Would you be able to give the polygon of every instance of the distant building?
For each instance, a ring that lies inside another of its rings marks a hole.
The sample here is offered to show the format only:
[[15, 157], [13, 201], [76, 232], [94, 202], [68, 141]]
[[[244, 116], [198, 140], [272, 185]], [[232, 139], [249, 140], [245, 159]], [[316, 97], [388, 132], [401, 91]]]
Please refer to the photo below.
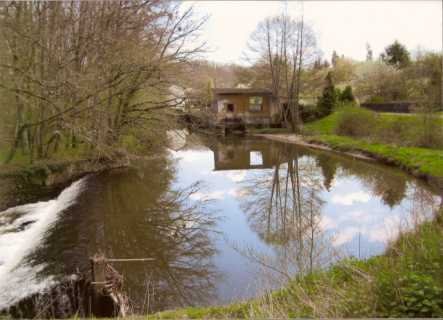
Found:
[[280, 123], [279, 109], [273, 96], [270, 90], [264, 89], [238, 88], [218, 88], [213, 90], [213, 101], [212, 108], [215, 114], [217, 123], [234, 124], [242, 124], [246, 126], [266, 126], [275, 125]]

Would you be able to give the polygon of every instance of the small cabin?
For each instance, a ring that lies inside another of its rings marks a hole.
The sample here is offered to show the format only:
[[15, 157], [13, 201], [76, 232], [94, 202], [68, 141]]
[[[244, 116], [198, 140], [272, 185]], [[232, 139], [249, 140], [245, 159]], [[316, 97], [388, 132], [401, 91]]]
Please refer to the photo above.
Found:
[[270, 126], [279, 124], [279, 109], [273, 96], [271, 91], [266, 89], [236, 88], [213, 89], [213, 94], [214, 98], [212, 108], [216, 116], [217, 123], [236, 123], [248, 126]]

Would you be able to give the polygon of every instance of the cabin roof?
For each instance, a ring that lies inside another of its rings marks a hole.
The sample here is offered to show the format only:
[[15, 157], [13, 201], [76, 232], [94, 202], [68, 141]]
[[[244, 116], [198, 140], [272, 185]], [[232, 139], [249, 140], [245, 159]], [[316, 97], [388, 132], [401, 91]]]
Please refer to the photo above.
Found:
[[271, 90], [262, 88], [214, 88], [213, 90], [214, 94], [221, 95], [229, 95], [238, 94], [236, 95], [245, 94], [253, 94], [266, 95], [270, 95], [272, 94]]

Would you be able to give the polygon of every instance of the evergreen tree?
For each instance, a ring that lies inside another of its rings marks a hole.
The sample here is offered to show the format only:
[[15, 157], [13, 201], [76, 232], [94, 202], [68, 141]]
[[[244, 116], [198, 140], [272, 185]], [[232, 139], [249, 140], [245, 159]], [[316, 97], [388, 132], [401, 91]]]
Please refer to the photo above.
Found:
[[337, 92], [333, 83], [332, 74], [331, 72], [328, 72], [326, 79], [326, 85], [323, 91], [322, 97], [319, 100], [317, 108], [321, 116], [325, 116], [330, 114], [337, 103]]
[[394, 42], [394, 43], [385, 48], [385, 52], [381, 54], [381, 60], [387, 64], [390, 65], [400, 68], [404, 68], [410, 64], [410, 55], [408, 51], [405, 46], [401, 44], [397, 41]]
[[355, 100], [355, 98], [353, 94], [352, 87], [348, 85], [349, 86], [346, 86], [344, 90], [341, 92], [340, 99], [343, 102], [354, 102]]

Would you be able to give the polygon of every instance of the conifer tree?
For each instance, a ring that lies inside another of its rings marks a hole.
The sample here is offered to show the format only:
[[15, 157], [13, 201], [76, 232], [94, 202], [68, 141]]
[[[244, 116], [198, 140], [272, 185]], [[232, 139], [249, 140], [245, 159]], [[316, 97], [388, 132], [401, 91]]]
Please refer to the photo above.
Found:
[[333, 83], [332, 74], [333, 73], [329, 72], [328, 73], [325, 80], [326, 80], [326, 85], [323, 91], [322, 97], [319, 99], [318, 106], [318, 110], [321, 116], [325, 116], [330, 114], [337, 103], [337, 93], [335, 87]]

